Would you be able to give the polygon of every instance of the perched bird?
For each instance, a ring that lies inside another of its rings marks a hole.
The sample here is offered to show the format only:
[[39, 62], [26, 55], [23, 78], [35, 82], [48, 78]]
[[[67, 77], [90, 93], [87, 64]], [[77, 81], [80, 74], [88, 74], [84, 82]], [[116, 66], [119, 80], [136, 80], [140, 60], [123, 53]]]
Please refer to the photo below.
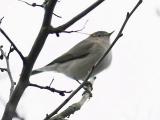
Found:
[[[65, 74], [67, 76], [73, 79], [78, 80], [84, 80], [86, 76], [91, 69], [99, 59], [106, 52], [110, 45], [110, 37], [113, 32], [109, 33], [104, 31], [98, 31], [92, 34], [87, 38], [76, 45], [67, 52], [65, 53], [61, 56], [54, 60], [50, 63], [45, 66], [38, 69], [32, 71], [31, 75], [32, 75], [46, 71], [54, 71]], [[112, 58], [111, 52], [109, 52], [109, 53], [94, 70], [91, 76], [92, 77], [93, 77], [97, 74], [102, 71], [110, 65]]]

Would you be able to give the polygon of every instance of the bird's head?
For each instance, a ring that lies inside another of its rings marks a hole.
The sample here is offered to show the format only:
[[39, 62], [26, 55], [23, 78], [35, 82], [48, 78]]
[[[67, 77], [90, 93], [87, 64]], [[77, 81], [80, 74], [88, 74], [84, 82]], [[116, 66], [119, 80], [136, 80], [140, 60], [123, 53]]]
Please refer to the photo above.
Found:
[[89, 36], [94, 37], [110, 37], [111, 35], [114, 31], [113, 31], [110, 33], [109, 33], [105, 31], [98, 31], [93, 33]]

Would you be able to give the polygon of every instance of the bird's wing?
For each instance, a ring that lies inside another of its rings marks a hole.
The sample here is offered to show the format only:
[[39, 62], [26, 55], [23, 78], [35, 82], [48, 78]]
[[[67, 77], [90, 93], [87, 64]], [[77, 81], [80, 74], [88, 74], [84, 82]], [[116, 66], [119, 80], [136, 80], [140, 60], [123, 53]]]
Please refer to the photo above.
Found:
[[83, 41], [81, 42], [72, 48], [67, 52], [53, 61], [47, 65], [45, 66], [53, 65], [51, 64], [58, 63], [63, 63], [68, 61], [77, 59], [85, 57], [88, 55], [89, 55], [90, 51], [90, 49], [94, 44], [94, 43], [86, 41]]

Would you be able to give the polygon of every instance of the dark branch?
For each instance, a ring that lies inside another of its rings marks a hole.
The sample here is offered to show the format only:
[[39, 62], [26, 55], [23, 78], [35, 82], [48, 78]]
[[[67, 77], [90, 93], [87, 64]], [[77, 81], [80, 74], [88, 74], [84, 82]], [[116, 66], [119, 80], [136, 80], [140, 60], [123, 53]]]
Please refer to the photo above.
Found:
[[49, 85], [50, 88], [54, 80], [54, 78], [53, 78]]
[[23, 65], [22, 71], [17, 85], [12, 94], [12, 95], [6, 105], [3, 115], [2, 120], [12, 120], [14, 114], [16, 110], [18, 104], [26, 88], [28, 87], [30, 74], [32, 70], [34, 64], [48, 36], [48, 32], [46, 28], [48, 28], [50, 26], [54, 9], [57, 2], [57, 0], [48, 0], [48, 1], [45, 7], [45, 11], [44, 15], [43, 22], [38, 35], [31, 50], [30, 51], [28, 56], [24, 58], [22, 54], [16, 48], [14, 44], [12, 44], [15, 49], [19, 54], [23, 60], [25, 60], [24, 64]]
[[[14, 116], [16, 118], [20, 120], [26, 120], [24, 118], [19, 115], [17, 111], [15, 111]], [[0, 102], [4, 107], [6, 104], [6, 103], [4, 99], [0, 98]]]
[[29, 86], [36, 87], [41, 89], [45, 89], [51, 91], [51, 92], [55, 92], [62, 96], [65, 96], [65, 93], [71, 93], [72, 91], [58, 90], [54, 88], [52, 88], [49, 86], [42, 86], [35, 84], [30, 83]]
[[83, 87], [87, 82], [94, 70], [100, 63], [104, 58], [110, 51], [120, 37], [123, 35], [122, 32], [126, 24], [130, 17], [137, 8], [142, 2], [142, 0], [139, 0], [139, 1], [133, 9], [130, 14], [128, 12], [126, 18], [117, 36], [109, 48], [105, 53], [99, 60], [98, 62], [97, 60], [97, 62], [92, 68], [81, 85], [74, 91], [72, 93], [59, 107], [59, 108], [54, 111], [45, 118], [45, 120], [48, 120], [49, 119], [56, 114], [57, 114], [60, 109], [67, 103], [68, 103], [69, 100], [82, 88], [83, 88]]
[[98, 6], [100, 4], [105, 0], [98, 0], [89, 7], [76, 16], [66, 23], [56, 28], [50, 27], [49, 30], [50, 33], [59, 33], [65, 31], [65, 29], [66, 29], [72, 25], [83, 17]]
[[16, 51], [22, 60], [24, 62], [25, 62], [25, 58], [22, 54], [18, 49], [16, 46], [8, 36], [0, 27], [0, 31], [5, 37], [13, 47]]
[[62, 17], [54, 13], [52, 14], [59, 18], [63, 18]]

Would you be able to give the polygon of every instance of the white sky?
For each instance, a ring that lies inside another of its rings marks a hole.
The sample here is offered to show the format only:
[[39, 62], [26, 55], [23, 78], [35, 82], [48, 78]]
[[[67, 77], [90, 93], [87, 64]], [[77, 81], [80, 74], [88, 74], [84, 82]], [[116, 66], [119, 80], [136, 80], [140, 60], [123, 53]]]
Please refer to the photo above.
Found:
[[[82, 109], [70, 117], [70, 120], [75, 120], [90, 119], [95, 120], [99, 119], [112, 120], [160, 120], [160, 73], [159, 75], [160, 67], [160, 38], [159, 34], [160, 24], [160, 18], [157, 14], [160, 9], [160, 0], [144, 0], [143, 3], [136, 11], [130, 19], [125, 28], [123, 37], [119, 39], [119, 40], [112, 50], [113, 54], [113, 60], [109, 69], [98, 75], [94, 85], [93, 96], [83, 107]], [[5, 18], [1, 26], [6, 32], [22, 52], [26, 56], [31, 48], [41, 25], [43, 14], [43, 10], [40, 8], [33, 8], [15, 0], [0, 0], [0, 19], [3, 15]], [[68, 29], [73, 30], [81, 29], [87, 20], [86, 28], [81, 32], [90, 33], [100, 30], [104, 30], [110, 32], [114, 30], [116, 31], [111, 38], [113, 41], [125, 18], [127, 12], [131, 10], [134, 7], [138, 0], [123, 0], [119, 1], [115, 0], [107, 0], [85, 17]], [[62, 97], [56, 94], [34, 88], [27, 88], [22, 98], [18, 107], [19, 113], [27, 119], [25, 120], [42, 120], [45, 116], [56, 108], [66, 97]], [[75, 33], [70, 34], [60, 34], [59, 39], [54, 35], [49, 36], [43, 49], [35, 65], [35, 68], [40, 67], [46, 64], [63, 53], [74, 45], [89, 36], [83, 34]], [[58, 4], [54, 12], [62, 17], [62, 19], [53, 17], [53, 25], [57, 26], [65, 22], [91, 4], [91, 1], [73, 0], [62, 0]], [[55, 80], [52, 86], [61, 89], [69, 90], [77, 88], [77, 84], [70, 79], [61, 74], [54, 73], [50, 72], [31, 77], [31, 81], [43, 85], [48, 85], [53, 77], [54, 76]], [[7, 101], [9, 92], [9, 81], [7, 75], [4, 73], [0, 73], [0, 98]], [[14, 78], [17, 82], [21, 69], [21, 61], [15, 52], [11, 56], [10, 61]], [[4, 45], [4, 49], [7, 50], [9, 46], [4, 37], [0, 33], [0, 45]], [[0, 99], [0, 117], [4, 108]], [[71, 102], [75, 102], [81, 96], [80, 92]], [[39, 3], [43, 2], [43, 0], [35, 0]], [[32, 3], [36, 1], [29, 0], [25, 0]], [[0, 61], [0, 65], [5, 64]]]

